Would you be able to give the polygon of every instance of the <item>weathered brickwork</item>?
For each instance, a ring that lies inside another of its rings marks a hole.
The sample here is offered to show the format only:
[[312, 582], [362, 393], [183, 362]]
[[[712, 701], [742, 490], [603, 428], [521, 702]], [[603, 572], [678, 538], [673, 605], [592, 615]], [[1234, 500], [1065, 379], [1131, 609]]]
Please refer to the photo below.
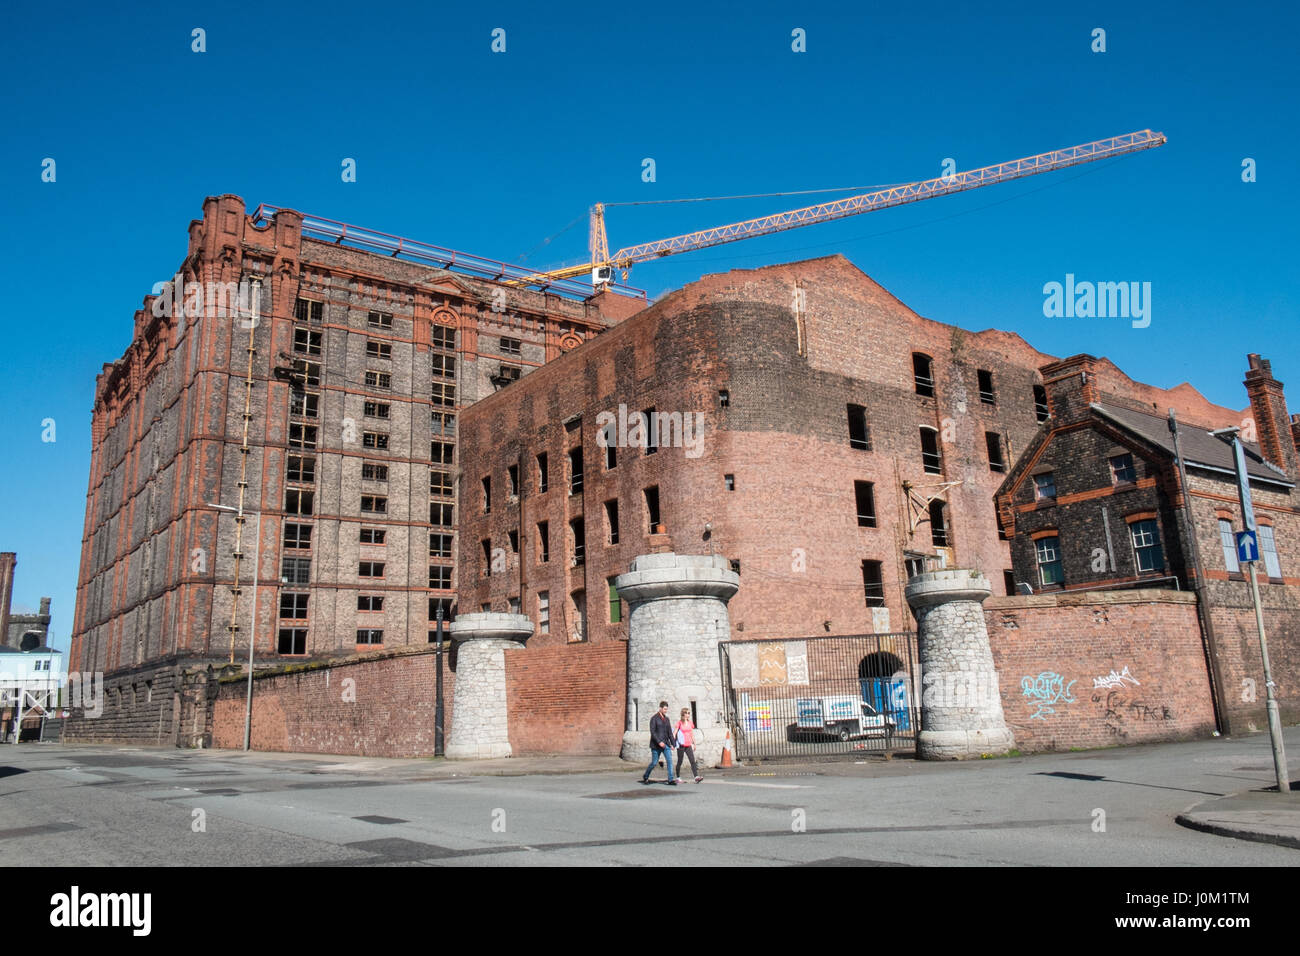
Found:
[[515, 755], [563, 753], [617, 754], [621, 746], [624, 726], [626, 675], [626, 645], [621, 642], [604, 642], [534, 648], [506, 653], [505, 660], [510, 744]]
[[211, 710], [219, 677], [230, 668], [215, 666], [203, 659], [175, 656], [136, 667], [122, 669], [102, 679], [102, 687], [92, 672], [77, 672], [77, 700], [71, 698], [71, 686], [64, 703], [70, 705], [70, 714], [64, 722], [63, 737], [65, 742], [108, 742], [138, 745], [196, 747], [211, 746]]
[[[251, 745], [254, 750], [342, 754], [390, 757], [422, 757], [434, 753], [435, 719], [436, 648], [411, 648], [323, 661], [281, 666], [255, 675]], [[246, 701], [246, 677], [236, 674], [222, 680], [213, 703], [211, 746], [232, 749], [243, 748]], [[445, 708], [447, 727], [452, 721], [455, 678], [450, 667], [444, 671]]]
[[[1012, 549], [1016, 578], [1038, 591], [1086, 589], [1151, 581], [1197, 593], [1203, 603], [1204, 659], [1216, 693], [1219, 727], [1226, 732], [1251, 732], [1265, 726], [1264, 677], [1249, 583], [1235, 556], [1233, 533], [1244, 528], [1233, 464], [1227, 447], [1204, 433], [1213, 424], [1179, 422], [1179, 446], [1186, 465], [1186, 495], [1166, 420], [1141, 408], [1144, 415], [1116, 418], [1115, 407], [1125, 403], [1098, 385], [1098, 359], [1083, 354], [1042, 369], [1054, 415], [1013, 468], [997, 498], [1004, 527], [1013, 532]], [[1284, 720], [1300, 720], [1300, 502], [1296, 501], [1297, 460], [1281, 383], [1272, 378], [1269, 363], [1252, 353], [1245, 383], [1252, 407], [1237, 423], [1246, 445], [1254, 514], [1260, 527], [1270, 529], [1277, 561], [1272, 572], [1263, 560], [1257, 566], [1273, 676]], [[1161, 560], [1141, 566], [1137, 544], [1142, 526], [1154, 529]], [[1118, 475], [1113, 463], [1126, 454], [1131, 460], [1132, 474]]]
[[1216, 728], [1194, 596], [1170, 591], [1137, 590], [991, 598], [983, 606], [1007, 723], [1015, 736], [1017, 748], [1025, 752], [1087, 748], [1208, 736]]
[[[282, 209], [265, 222], [249, 217], [239, 196], [206, 199], [203, 218], [192, 223], [180, 284], [144, 298], [127, 352], [98, 377], [92, 425], [92, 457], [70, 667], [112, 673], [179, 655], [214, 660], [245, 658], [252, 617], [260, 663], [424, 645], [431, 626], [431, 598], [454, 605], [458, 410], [497, 388], [511, 374], [523, 375], [643, 307], [643, 300], [603, 292], [584, 301], [498, 283], [306, 236], [301, 214]], [[231, 634], [237, 519], [210, 506], [239, 504], [246, 374], [251, 346], [253, 387], [247, 409], [248, 450], [238, 605]], [[295, 385], [276, 371], [297, 368]], [[257, 609], [251, 608], [255, 562]]]
[[[981, 568], [999, 585], [1012, 565], [1008, 544], [999, 540], [993, 496], [1005, 476], [990, 463], [988, 434], [995, 435], [1008, 469], [1039, 430], [1034, 388], [1051, 358], [1004, 331], [971, 333], [917, 316], [841, 257], [707, 276], [470, 409], [462, 416], [461, 597], [464, 606], [505, 611], [514, 606], [540, 620], [539, 595], [545, 595], [549, 626], [529, 646], [626, 638], [626, 620], [614, 621], [607, 583], [641, 553], [719, 553], [740, 564], [742, 588], [729, 607], [734, 638], [793, 637], [812, 633], [844, 634], [909, 629], [913, 621], [902, 596], [908, 554], [943, 555], [950, 565]], [[596, 439], [598, 416], [621, 408], [703, 416], [702, 440], [696, 447], [617, 448], [612, 469]], [[1134, 407], [1174, 406], [1186, 417], [1214, 426], [1241, 421], [1242, 413], [1212, 406], [1187, 385], [1167, 392], [1133, 382], [1104, 360], [1096, 361], [1096, 375], [1104, 388]], [[848, 405], [865, 407], [871, 449], [851, 447]], [[864, 600], [863, 560], [880, 562], [879, 608]], [[938, 443], [940, 474], [925, 471], [920, 428], [932, 428]], [[930, 356], [934, 396], [918, 395], [913, 353]], [[854, 482], [871, 483], [875, 518], [859, 522]], [[584, 483], [575, 494], [570, 487], [568, 452], [580, 448]], [[944, 534], [935, 534], [924, 499], [944, 498]], [[662, 534], [651, 530], [645, 489], [658, 488]], [[618, 502], [619, 541], [612, 544], [605, 502]], [[583, 561], [577, 563], [572, 529], [579, 518], [585, 533]], [[548, 457], [547, 491], [539, 490], [538, 454]], [[548, 561], [541, 560], [540, 521], [548, 524]], [[518, 501], [508, 497], [511, 465], [519, 474]], [[483, 478], [493, 489], [490, 513], [484, 514]], [[981, 397], [981, 370], [992, 391]]]

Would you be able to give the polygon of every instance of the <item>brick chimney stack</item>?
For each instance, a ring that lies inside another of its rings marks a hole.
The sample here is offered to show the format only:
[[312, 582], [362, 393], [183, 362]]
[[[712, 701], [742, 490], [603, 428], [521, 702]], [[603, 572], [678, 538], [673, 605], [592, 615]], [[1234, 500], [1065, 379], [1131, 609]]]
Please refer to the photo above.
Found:
[[1287, 410], [1282, 383], [1273, 378], [1269, 361], [1252, 352], [1248, 357], [1249, 366], [1244, 383], [1247, 390], [1261, 452], [1267, 461], [1280, 467], [1294, 480], [1298, 477], [1297, 467], [1300, 459], [1290, 417]]
[[15, 552], [1, 552], [0, 557], [0, 647], [8, 643], [9, 622], [15, 571], [17, 562]]
[[1063, 424], [1081, 419], [1087, 415], [1088, 405], [1102, 400], [1096, 372], [1097, 358], [1087, 354], [1079, 354], [1040, 368], [1049, 407], [1056, 424]]

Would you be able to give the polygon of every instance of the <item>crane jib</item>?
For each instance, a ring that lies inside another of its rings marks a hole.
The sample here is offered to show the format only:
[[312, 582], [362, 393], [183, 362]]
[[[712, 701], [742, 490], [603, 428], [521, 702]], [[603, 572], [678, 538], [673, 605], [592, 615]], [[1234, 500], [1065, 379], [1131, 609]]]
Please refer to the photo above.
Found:
[[621, 249], [608, 258], [611, 264], [624, 268], [641, 261], [822, 222], [1016, 179], [1160, 146], [1166, 142], [1165, 135], [1149, 130], [1133, 133], [964, 172], [953, 173], [920, 182], [906, 184], [834, 201], [704, 230]]

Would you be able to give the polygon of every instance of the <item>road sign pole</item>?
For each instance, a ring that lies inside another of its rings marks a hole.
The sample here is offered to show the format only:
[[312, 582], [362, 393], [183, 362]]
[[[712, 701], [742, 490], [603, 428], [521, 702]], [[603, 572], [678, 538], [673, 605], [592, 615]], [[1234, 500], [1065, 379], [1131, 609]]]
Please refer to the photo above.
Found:
[[[1257, 560], [1246, 561], [1249, 572], [1249, 579], [1259, 639], [1266, 692], [1266, 710], [1278, 789], [1280, 793], [1286, 793], [1290, 790], [1279, 709], [1272, 679], [1256, 569]], [[1244, 452], [1238, 436], [1234, 431], [1232, 441], [1244, 526], [1247, 531], [1256, 532], [1256, 525], [1248, 482]]]

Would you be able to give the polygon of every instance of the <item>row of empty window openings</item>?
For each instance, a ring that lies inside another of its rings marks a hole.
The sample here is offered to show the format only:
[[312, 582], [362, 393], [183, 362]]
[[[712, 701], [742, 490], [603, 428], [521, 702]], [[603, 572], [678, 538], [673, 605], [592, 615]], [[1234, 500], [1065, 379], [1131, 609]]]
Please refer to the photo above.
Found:
[[[935, 381], [933, 373], [933, 358], [923, 353], [912, 353], [915, 390], [917, 394], [932, 398], [935, 394]], [[992, 370], [977, 369], [977, 384], [979, 397], [982, 404], [993, 405], [997, 403]], [[1040, 423], [1050, 416], [1045, 388], [1040, 385], [1033, 385], [1033, 396], [1037, 419]]]
[[[854, 488], [858, 526], [873, 528], [877, 526], [877, 521], [874, 497], [874, 483], [865, 481], [854, 481]], [[946, 522], [946, 502], [936, 499], [928, 504], [928, 512], [932, 541], [936, 547], [946, 547], [950, 545], [950, 538]]]
[[[283, 545], [285, 549], [302, 550], [311, 550], [313, 526], [309, 524], [285, 522], [283, 534]], [[430, 532], [429, 555], [440, 557], [452, 557], [452, 534], [437, 532]], [[385, 545], [387, 529], [362, 526], [358, 531], [358, 540], [360, 544], [377, 545]]]
[[[291, 656], [298, 656], [307, 654], [307, 637], [308, 629], [304, 627], [297, 628], [280, 628], [278, 632], [277, 645], [277, 654]], [[383, 645], [383, 629], [356, 629], [356, 645]]]
[[[866, 416], [866, 407], [849, 403], [847, 407], [850, 448], [872, 451], [871, 432]], [[922, 425], [919, 429], [923, 470], [928, 474], [943, 474], [942, 454], [939, 445], [939, 434], [937, 430]], [[990, 470], [996, 472], [1006, 472], [1006, 462], [1003, 453], [1002, 437], [997, 432], [985, 432], [986, 448]]]
[[[585, 563], [586, 541], [585, 518], [574, 518], [569, 523], [569, 540], [571, 564], [578, 565]], [[659, 491], [658, 486], [645, 489], [644, 496], [646, 524], [644, 534], [659, 534], [664, 532], [660, 514]], [[619, 504], [617, 500], [611, 500], [604, 503], [606, 545], [617, 545], [620, 540], [620, 519]], [[550, 521], [543, 521], [536, 524], [536, 560], [540, 563], [549, 562], [551, 553]], [[493, 549], [490, 538], [480, 541], [484, 560], [483, 574], [489, 577], [497, 569], [493, 569]], [[518, 554], [519, 546], [518, 531], [508, 531], [509, 550], [511, 554]]]

